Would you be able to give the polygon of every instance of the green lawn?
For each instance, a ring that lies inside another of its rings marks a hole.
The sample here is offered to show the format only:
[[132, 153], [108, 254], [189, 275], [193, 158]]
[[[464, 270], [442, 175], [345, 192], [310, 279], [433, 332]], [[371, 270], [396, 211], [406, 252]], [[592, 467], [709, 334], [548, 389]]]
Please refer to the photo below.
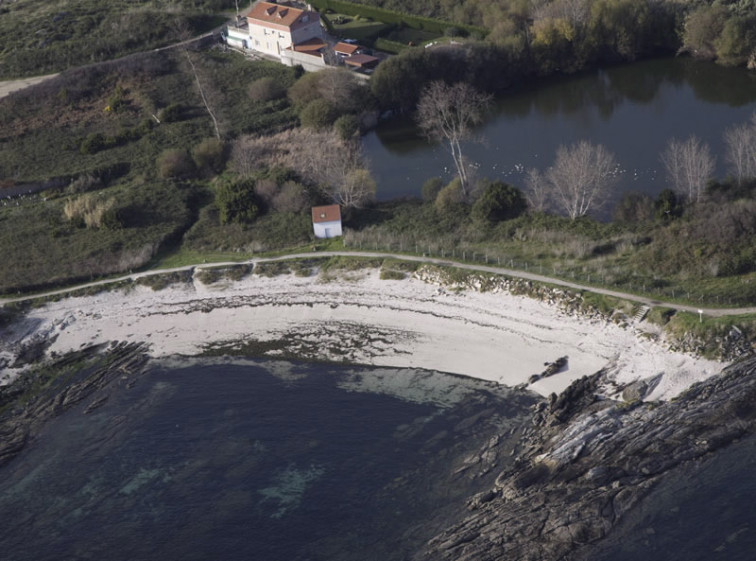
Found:
[[[334, 33], [342, 38], [354, 39], [366, 46], [372, 46], [376, 39], [383, 33], [388, 31], [392, 26], [381, 22], [369, 20], [341, 14], [329, 14], [327, 16], [333, 25]], [[340, 21], [344, 23], [337, 23]]]

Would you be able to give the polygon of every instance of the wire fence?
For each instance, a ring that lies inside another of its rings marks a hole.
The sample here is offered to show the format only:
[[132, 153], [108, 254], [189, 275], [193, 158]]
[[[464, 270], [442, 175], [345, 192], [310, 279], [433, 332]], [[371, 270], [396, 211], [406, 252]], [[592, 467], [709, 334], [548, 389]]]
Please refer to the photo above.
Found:
[[376, 236], [363, 235], [359, 232], [349, 232], [344, 237], [344, 246], [349, 249], [412, 255], [505, 269], [539, 275], [590, 287], [629, 293], [655, 300], [707, 307], [748, 307], [756, 305], [756, 286], [752, 286], [748, 279], [743, 279], [740, 294], [733, 294], [732, 290], [726, 295], [713, 295], [674, 284], [664, 279], [647, 278], [625, 270], [618, 266], [610, 268], [589, 268], [585, 265], [567, 266], [530, 260], [491, 248], [483, 249], [460, 243], [455, 240], [440, 238], [434, 241], [414, 239], [405, 236], [381, 234]]

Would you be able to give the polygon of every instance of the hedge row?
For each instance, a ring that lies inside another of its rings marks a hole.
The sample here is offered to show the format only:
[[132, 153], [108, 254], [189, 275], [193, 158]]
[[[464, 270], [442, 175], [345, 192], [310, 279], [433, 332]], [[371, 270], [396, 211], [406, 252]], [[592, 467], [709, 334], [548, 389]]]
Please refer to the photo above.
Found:
[[389, 24], [403, 24], [414, 29], [423, 30], [443, 35], [448, 28], [453, 27], [463, 30], [469, 33], [475, 32], [483, 36], [487, 33], [485, 29], [474, 26], [453, 23], [442, 20], [411, 15], [372, 6], [358, 4], [344, 0], [311, 0], [310, 4], [321, 11], [329, 10], [351, 16], [359, 16], [373, 19]]
[[375, 49], [385, 52], [389, 53], [398, 54], [409, 47], [406, 44], [395, 41], [390, 40], [382, 37], [378, 37], [374, 44]]

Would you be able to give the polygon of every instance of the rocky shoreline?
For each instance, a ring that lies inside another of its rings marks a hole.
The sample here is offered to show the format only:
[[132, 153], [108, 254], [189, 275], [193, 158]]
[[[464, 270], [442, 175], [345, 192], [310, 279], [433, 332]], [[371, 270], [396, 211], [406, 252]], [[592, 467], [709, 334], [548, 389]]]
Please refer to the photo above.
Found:
[[[677, 398], [666, 402], [645, 402], [641, 400], [648, 387], [630, 386], [624, 391], [625, 402], [602, 397], [607, 375], [603, 372], [576, 381], [560, 394], [540, 400], [532, 408], [532, 424], [487, 439], [483, 447], [460, 464], [450, 465], [449, 472], [475, 480], [485, 487], [467, 501], [467, 511], [441, 513], [432, 524], [430, 519], [413, 530], [414, 535], [431, 536], [438, 531], [439, 517], [453, 525], [430, 540], [414, 555], [413, 560], [500, 561], [515, 559], [525, 561], [588, 561], [596, 548], [612, 539], [615, 528], [642, 505], [643, 501], [658, 484], [690, 471], [733, 442], [752, 436], [756, 427], [756, 356], [727, 367], [721, 374], [692, 386]], [[44, 425], [74, 405], [86, 403], [85, 414], [107, 402], [110, 393], [135, 383], [149, 359], [142, 345], [114, 344], [107, 348], [92, 348], [60, 358], [45, 370], [21, 379], [3, 390], [0, 420], [0, 467], [8, 462], [36, 437]], [[497, 469], [504, 470], [493, 480]]]
[[468, 504], [470, 512], [457, 524], [431, 540], [415, 560], [498, 561], [513, 559], [521, 561], [589, 560], [593, 544], [598, 544], [659, 483], [711, 457], [718, 450], [740, 439], [752, 436], [756, 427], [756, 358], [752, 357], [727, 368], [718, 376], [693, 386], [675, 400], [663, 403], [621, 402], [597, 398], [596, 391], [602, 382], [602, 373], [576, 381], [563, 393], [537, 405], [533, 417], [534, 424], [525, 434], [515, 467], [500, 474], [494, 486], [476, 495]]
[[41, 431], [45, 424], [80, 402], [87, 402], [85, 413], [90, 413], [106, 401], [114, 383], [129, 386], [142, 371], [149, 360], [142, 345], [113, 343], [109, 348], [90, 347], [41, 365], [28, 371], [11, 385], [0, 387], [0, 468], [11, 461]]

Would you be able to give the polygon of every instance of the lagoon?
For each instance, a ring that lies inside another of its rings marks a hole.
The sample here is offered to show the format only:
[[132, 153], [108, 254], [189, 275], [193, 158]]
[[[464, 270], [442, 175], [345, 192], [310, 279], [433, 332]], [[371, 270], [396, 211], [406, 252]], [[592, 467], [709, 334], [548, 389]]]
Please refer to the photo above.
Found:
[[[477, 169], [477, 176], [502, 180], [523, 188], [525, 171], [531, 168], [545, 169], [552, 163], [558, 147], [582, 140], [604, 145], [614, 153], [619, 164], [620, 183], [617, 194], [634, 191], [655, 195], [667, 186], [659, 156], [671, 138], [685, 139], [693, 133], [709, 144], [717, 159], [717, 177], [723, 178], [727, 173], [722, 135], [727, 128], [747, 121], [756, 110], [756, 73], [683, 58], [663, 58], [592, 71], [569, 77], [554, 78], [539, 84], [521, 88], [497, 99], [492, 115], [477, 131], [479, 142], [468, 142], [464, 151]], [[406, 196], [420, 196], [422, 183], [430, 177], [440, 176], [447, 182], [453, 177], [453, 163], [444, 146], [429, 143], [423, 138], [410, 118], [400, 117], [382, 123], [362, 140], [378, 186], [378, 199], [383, 200]]]

